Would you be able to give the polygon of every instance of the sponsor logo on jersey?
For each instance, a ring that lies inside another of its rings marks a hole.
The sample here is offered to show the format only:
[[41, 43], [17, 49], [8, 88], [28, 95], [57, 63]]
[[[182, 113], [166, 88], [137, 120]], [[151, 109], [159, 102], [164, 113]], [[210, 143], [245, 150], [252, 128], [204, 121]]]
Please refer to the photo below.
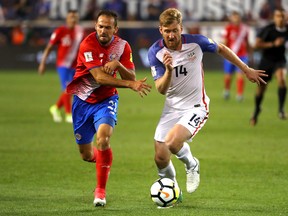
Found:
[[84, 52], [84, 55], [86, 62], [90, 62], [94, 60], [93, 59], [92, 52]]

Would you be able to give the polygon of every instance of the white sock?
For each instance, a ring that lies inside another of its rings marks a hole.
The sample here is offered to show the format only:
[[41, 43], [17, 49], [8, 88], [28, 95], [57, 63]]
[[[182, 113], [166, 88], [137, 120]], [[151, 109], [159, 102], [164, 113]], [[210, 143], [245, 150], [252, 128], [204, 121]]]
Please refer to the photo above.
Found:
[[160, 178], [162, 178], [166, 177], [172, 179], [175, 183], [176, 184], [178, 185], [176, 178], [176, 171], [173, 164], [171, 160], [170, 161], [167, 167], [166, 167], [162, 169], [159, 169], [158, 167], [158, 174]]
[[176, 153], [176, 157], [181, 161], [183, 162], [187, 170], [189, 170], [191, 168], [196, 166], [197, 165], [195, 160], [194, 159], [188, 143], [184, 142], [183, 147], [178, 151], [180, 152]]

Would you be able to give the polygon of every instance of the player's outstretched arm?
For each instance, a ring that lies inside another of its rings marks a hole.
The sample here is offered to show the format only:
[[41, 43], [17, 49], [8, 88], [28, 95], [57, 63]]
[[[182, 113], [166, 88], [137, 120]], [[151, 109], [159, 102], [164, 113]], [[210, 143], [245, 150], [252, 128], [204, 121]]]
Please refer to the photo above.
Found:
[[98, 68], [94, 68], [90, 70], [91, 73], [97, 83], [101, 85], [112, 86], [118, 88], [129, 88], [139, 93], [140, 96], [142, 97], [150, 92], [151, 88], [151, 86], [150, 85], [146, 83], [146, 78], [145, 78], [141, 80], [124, 80], [115, 78], [108, 74], [104, 72], [103, 66]]
[[46, 67], [46, 61], [48, 57], [48, 56], [51, 51], [53, 47], [53, 45], [52, 44], [48, 44], [43, 52], [42, 57], [40, 63], [38, 67], [38, 72], [41, 76], [42, 75], [45, 73]]
[[261, 78], [263, 77], [267, 77], [268, 75], [262, 70], [256, 70], [252, 68], [251, 68], [243, 62], [241, 60], [232, 50], [223, 44], [219, 43], [218, 46], [218, 53], [223, 57], [241, 69], [245, 74], [248, 80], [254, 83], [256, 82], [258, 85], [262, 84], [266, 84], [266, 82]]

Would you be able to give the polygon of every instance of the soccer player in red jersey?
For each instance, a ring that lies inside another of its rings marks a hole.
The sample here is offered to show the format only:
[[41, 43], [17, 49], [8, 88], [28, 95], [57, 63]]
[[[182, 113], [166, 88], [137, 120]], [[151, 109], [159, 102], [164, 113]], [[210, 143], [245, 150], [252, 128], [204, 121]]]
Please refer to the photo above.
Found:
[[[241, 16], [239, 12], [233, 11], [229, 17], [230, 23], [226, 25], [223, 37], [223, 43], [228, 47], [246, 64], [248, 63], [248, 54], [251, 49], [250, 48], [248, 40], [249, 27], [242, 22]], [[239, 102], [243, 100], [244, 84], [244, 77], [243, 73], [240, 69], [230, 62], [224, 58], [224, 99], [229, 99], [230, 95], [230, 91], [232, 79], [232, 75], [236, 72], [236, 78], [237, 94], [236, 98]]]
[[72, 96], [65, 91], [68, 83], [72, 81], [75, 71], [76, 64], [77, 60], [77, 55], [80, 43], [84, 36], [84, 29], [77, 24], [79, 19], [78, 12], [75, 10], [71, 10], [67, 12], [66, 21], [66, 25], [59, 27], [55, 30], [51, 36], [50, 40], [45, 49], [38, 69], [39, 74], [44, 74], [46, 61], [54, 45], [58, 46], [57, 60], [56, 64], [61, 84], [62, 92], [55, 105], [51, 106], [49, 110], [55, 122], [61, 122], [62, 118], [60, 110], [63, 106], [65, 109], [65, 121], [72, 124], [71, 103]]
[[[97, 15], [95, 27], [96, 31], [87, 36], [80, 45], [78, 56], [76, 71], [73, 80], [67, 87], [67, 92], [74, 95], [72, 110], [74, 133], [76, 141], [78, 145], [81, 156], [84, 161], [92, 162], [96, 163], [96, 177], [97, 181], [94, 196], [94, 206], [106, 206], [106, 185], [112, 163], [112, 150], [110, 146], [110, 137], [112, 136], [114, 127], [117, 122], [118, 93], [116, 88], [129, 88], [139, 93], [141, 97], [147, 94], [152, 87], [146, 83], [146, 78], [137, 81], [135, 78], [135, 69], [133, 61], [131, 48], [127, 41], [122, 39], [116, 35], [118, 30], [117, 21], [117, 15], [113, 11], [103, 10]], [[96, 133], [96, 147], [93, 146], [93, 138]], [[116, 77], [117, 73], [120, 75], [121, 79]]]

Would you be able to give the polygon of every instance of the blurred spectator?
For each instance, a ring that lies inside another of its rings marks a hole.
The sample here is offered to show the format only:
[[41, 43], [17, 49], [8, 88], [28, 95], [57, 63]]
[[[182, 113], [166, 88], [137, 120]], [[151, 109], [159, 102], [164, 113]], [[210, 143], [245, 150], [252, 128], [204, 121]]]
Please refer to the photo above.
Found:
[[122, 0], [108, 0], [105, 4], [104, 2], [103, 9], [107, 10], [111, 10], [117, 13], [117, 14], [120, 18], [120, 19], [124, 20], [127, 19], [127, 7], [126, 2], [125, 2]]
[[13, 6], [14, 5], [14, 1], [5, 0], [1, 0], [1, 3], [3, 12], [5, 19], [13, 19], [15, 18], [15, 14]]
[[23, 20], [32, 18], [32, 17], [36, 15], [33, 12], [33, 2], [34, 4], [36, 3], [31, 1], [33, 0], [16, 0], [14, 4], [15, 16], [16, 19], [20, 19]]
[[11, 41], [12, 45], [23, 45], [25, 43], [26, 37], [25, 32], [21, 24], [22, 23], [18, 23], [17, 25], [12, 28], [11, 33]]
[[37, 19], [47, 19], [49, 16], [50, 4], [50, 0], [41, 0], [37, 1], [35, 5], [35, 10], [34, 8], [36, 15], [37, 13]]
[[3, 24], [5, 20], [4, 14], [2, 8], [2, 7], [0, 3], [0, 24]]
[[164, 2], [164, 9], [163, 7], [164, 10], [168, 8], [178, 8], [178, 5], [177, 0], [167, 0], [165, 1]]
[[265, 25], [268, 21], [269, 23], [272, 14], [272, 10], [270, 5], [268, 1], [265, 1], [262, 6], [260, 10], [259, 16], [260, 20], [258, 20], [264, 24]]
[[159, 18], [159, 16], [163, 10], [163, 2], [160, 0], [149, 0], [148, 6], [147, 7], [148, 15], [147, 20], [158, 20]]
[[96, 20], [96, 16], [98, 11], [99, 11], [99, 9], [97, 5], [95, 0], [90, 0], [88, 4], [87, 2], [86, 13], [82, 18], [82, 20]]

